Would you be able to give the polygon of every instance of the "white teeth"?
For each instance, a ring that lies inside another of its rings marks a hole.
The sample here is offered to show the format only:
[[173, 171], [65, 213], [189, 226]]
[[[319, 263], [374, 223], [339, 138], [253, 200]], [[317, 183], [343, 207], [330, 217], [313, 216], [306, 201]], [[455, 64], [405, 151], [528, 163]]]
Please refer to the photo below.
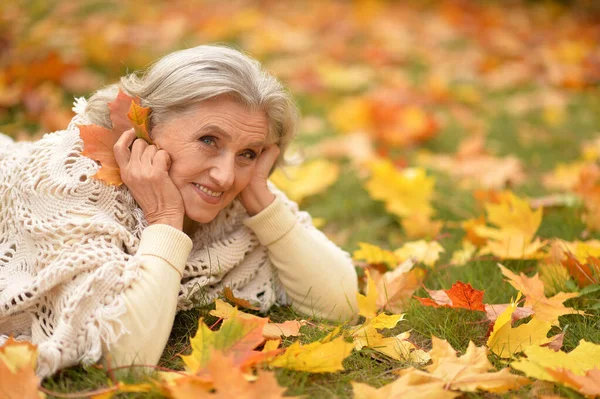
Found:
[[192, 183], [202, 191], [214, 197], [220, 197], [222, 194], [222, 192], [216, 192], [212, 191], [201, 185], [196, 183]]

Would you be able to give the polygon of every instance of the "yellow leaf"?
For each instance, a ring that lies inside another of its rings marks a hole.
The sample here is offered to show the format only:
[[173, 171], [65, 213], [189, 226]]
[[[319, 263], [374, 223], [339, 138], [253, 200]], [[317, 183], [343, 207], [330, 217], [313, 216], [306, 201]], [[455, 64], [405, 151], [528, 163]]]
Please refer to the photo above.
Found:
[[380, 388], [374, 388], [366, 384], [351, 381], [355, 399], [388, 399], [392, 398], [413, 399], [452, 399], [460, 396], [460, 393], [453, 392], [445, 389], [442, 382], [437, 381], [422, 383], [413, 385], [410, 376], [404, 376]]
[[412, 239], [425, 238], [433, 238], [437, 236], [443, 227], [444, 222], [439, 220], [435, 221], [428, 216], [416, 213], [414, 214], [402, 219], [401, 224], [408, 238]]
[[367, 130], [370, 126], [371, 122], [370, 107], [367, 99], [360, 97], [346, 97], [334, 107], [328, 116], [330, 121], [335, 129], [343, 133], [346, 133]]
[[534, 317], [526, 324], [522, 324], [514, 329], [511, 324], [511, 317], [516, 308], [516, 302], [513, 302], [496, 320], [493, 330], [487, 342], [487, 345], [493, 353], [502, 358], [509, 358], [518, 353], [531, 346], [538, 346], [553, 341], [547, 335], [553, 324], [540, 320]]
[[423, 240], [418, 240], [420, 241], [407, 242], [400, 248], [394, 251], [394, 253], [400, 260], [404, 261], [410, 258], [414, 258], [429, 267], [432, 268], [439, 258], [439, 254], [445, 251], [443, 247], [436, 241], [427, 242]]
[[292, 200], [300, 204], [304, 198], [323, 192], [330, 186], [337, 181], [339, 174], [339, 166], [332, 162], [322, 159], [316, 159], [297, 166], [289, 166], [285, 168], [285, 171], [278, 169], [271, 175], [270, 180]]
[[546, 242], [533, 237], [541, 224], [543, 211], [541, 207], [533, 212], [527, 200], [518, 198], [511, 192], [507, 192], [500, 197], [500, 203], [487, 203], [485, 206], [489, 223], [498, 227], [477, 226], [473, 229], [477, 235], [487, 239], [487, 245], [482, 249], [482, 253], [490, 253], [503, 259], [526, 259], [535, 258], [540, 256], [539, 250], [544, 246]]
[[262, 334], [263, 329], [268, 320], [256, 317], [255, 318], [239, 317], [236, 308], [229, 319], [225, 320], [218, 331], [212, 331], [200, 320], [198, 329], [194, 337], [189, 340], [193, 351], [190, 355], [181, 357], [185, 364], [188, 371], [194, 373], [206, 366], [210, 359], [210, 355], [214, 349], [233, 355], [238, 364], [243, 364], [245, 359], [251, 356], [254, 348], [263, 343], [265, 339]]
[[377, 313], [377, 301], [378, 295], [377, 288], [374, 281], [372, 279], [368, 270], [365, 271], [367, 278], [367, 282], [366, 295], [363, 295], [357, 292], [357, 302], [359, 310], [359, 314], [367, 318], [367, 319], [375, 317]]
[[432, 336], [432, 349], [430, 353], [432, 364], [426, 368], [429, 373], [414, 369], [410, 369], [402, 374], [411, 373], [425, 377], [438, 379], [443, 382], [448, 389], [459, 390], [465, 392], [474, 392], [478, 390], [484, 390], [490, 392], [505, 392], [529, 383], [529, 379], [510, 373], [508, 367], [497, 372], [488, 372], [495, 367], [488, 361], [487, 347], [476, 347], [474, 343], [470, 342], [466, 352], [461, 356], [457, 356], [456, 352], [447, 341]]
[[547, 298], [544, 293], [544, 284], [537, 274], [530, 278], [522, 273], [518, 275], [501, 265], [499, 265], [503, 275], [508, 278], [508, 282], [517, 290], [523, 293], [526, 299], [524, 306], [528, 306], [532, 308], [535, 314], [536, 319], [553, 324], [558, 324], [558, 317], [567, 314], [583, 314], [581, 312], [563, 305], [564, 301], [578, 296], [578, 293], [567, 293], [561, 292], [550, 298]]
[[577, 375], [583, 375], [588, 371], [594, 368], [600, 368], [600, 345], [581, 340], [578, 346], [570, 352], [555, 351], [547, 347], [533, 346], [524, 349], [524, 354], [527, 356], [511, 363], [511, 367], [524, 373], [529, 377], [549, 381], [557, 381], [546, 370], [561, 368], [567, 369]]
[[366, 184], [366, 188], [372, 198], [378, 200], [384, 201], [386, 206], [386, 210], [391, 213], [400, 217], [407, 217], [413, 214], [418, 213], [429, 218], [433, 213], [433, 209], [431, 205], [435, 182], [435, 178], [427, 176], [425, 170], [421, 168], [407, 168], [399, 171], [388, 159], [380, 159], [370, 163], [369, 168], [371, 172], [371, 176]]
[[450, 263], [457, 266], [463, 266], [472, 259], [477, 251], [477, 248], [471, 241], [465, 240], [462, 243], [462, 248], [453, 252]]
[[[303, 320], [291, 320], [280, 323], [268, 323], [264, 325], [262, 333], [265, 339], [272, 340], [284, 336], [295, 336], [300, 335], [299, 328], [307, 323]], [[234, 317], [251, 320], [265, 320], [267, 319], [240, 311], [231, 305], [217, 298], [215, 302], [216, 309], [209, 312], [212, 315], [224, 319], [228, 319]]]
[[327, 342], [318, 341], [303, 346], [300, 342], [295, 342], [287, 348], [286, 352], [279, 356], [269, 363], [273, 367], [278, 367], [314, 373], [334, 372], [344, 370], [342, 363], [345, 358], [349, 356], [353, 348], [353, 344], [346, 342], [342, 335]]
[[359, 249], [353, 252], [353, 259], [361, 261], [364, 261], [369, 264], [385, 264], [389, 267], [392, 268], [396, 267], [399, 262], [398, 258], [391, 251], [383, 249], [375, 245], [369, 244], [370, 243], [358, 242]]

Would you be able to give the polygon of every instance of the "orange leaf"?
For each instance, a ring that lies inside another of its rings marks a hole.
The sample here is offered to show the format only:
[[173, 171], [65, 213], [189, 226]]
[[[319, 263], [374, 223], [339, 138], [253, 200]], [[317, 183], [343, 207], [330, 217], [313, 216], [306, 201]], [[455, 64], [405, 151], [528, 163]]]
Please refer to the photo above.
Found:
[[150, 112], [150, 108], [146, 107], [141, 107], [139, 104], [132, 100], [127, 116], [131, 122], [138, 138], [144, 139], [147, 143], [152, 144], [152, 140], [150, 138], [148, 130], [148, 119]]
[[118, 94], [114, 101], [108, 103], [112, 125], [112, 130], [120, 135], [123, 132], [132, 128], [132, 121], [129, 116], [128, 112], [130, 112], [131, 104], [135, 103], [139, 104], [140, 99], [131, 97], [119, 89]]
[[577, 375], [570, 370], [565, 368], [564, 369], [560, 368], [555, 370], [547, 367], [546, 370], [555, 380], [560, 382], [579, 391], [580, 393], [589, 397], [595, 397], [600, 395], [600, 369], [595, 368], [587, 371], [585, 375]]
[[46, 396], [38, 392], [38, 388], [40, 380], [35, 373], [35, 365], [37, 354], [37, 350], [35, 346], [28, 342], [19, 342], [10, 337], [0, 349], [0, 398], [38, 399]]
[[484, 291], [475, 289], [469, 284], [458, 281], [448, 290], [427, 290], [433, 299], [416, 297], [424, 306], [441, 307], [462, 308], [472, 310], [486, 311], [483, 303], [482, 303]]
[[564, 265], [580, 287], [584, 287], [592, 284], [596, 284], [600, 283], [600, 259], [592, 256], [588, 256], [587, 263], [581, 263], [574, 255], [569, 252], [566, 252], [567, 257], [563, 262]]
[[97, 125], [79, 125], [80, 135], [85, 145], [81, 154], [100, 163], [101, 167], [93, 177], [108, 184], [113, 185], [120, 186], [122, 182], [120, 175], [119, 167], [114, 157], [113, 147], [119, 138], [121, 133], [117, 133]]
[[254, 306], [247, 300], [240, 298], [235, 297], [231, 288], [227, 287], [225, 287], [223, 291], [223, 294], [226, 299], [230, 302], [239, 306], [252, 310], [259, 310], [259, 308], [255, 306]]
[[[110, 185], [120, 186], [122, 182], [118, 165], [114, 157], [113, 147], [123, 132], [131, 128], [138, 120], [135, 122], [128, 119], [127, 110], [135, 104], [139, 103], [139, 99], [135, 99], [120, 90], [115, 100], [108, 104], [112, 126], [111, 130], [101, 126], [95, 125], [78, 125], [80, 131], [80, 135], [84, 144], [83, 155], [98, 162], [101, 166], [99, 170], [93, 177]], [[150, 109], [137, 107], [146, 110], [146, 119]], [[147, 123], [145, 118], [143, 124]]]

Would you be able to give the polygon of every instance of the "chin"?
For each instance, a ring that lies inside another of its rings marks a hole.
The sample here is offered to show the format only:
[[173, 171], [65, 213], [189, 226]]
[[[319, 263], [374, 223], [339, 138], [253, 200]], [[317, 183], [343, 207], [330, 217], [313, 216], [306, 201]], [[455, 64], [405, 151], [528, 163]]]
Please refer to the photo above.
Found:
[[194, 221], [202, 224], [206, 224], [211, 222], [215, 219], [218, 214], [218, 211], [217, 213], [209, 212], [196, 212], [190, 213], [186, 212], [186, 216], [190, 219]]

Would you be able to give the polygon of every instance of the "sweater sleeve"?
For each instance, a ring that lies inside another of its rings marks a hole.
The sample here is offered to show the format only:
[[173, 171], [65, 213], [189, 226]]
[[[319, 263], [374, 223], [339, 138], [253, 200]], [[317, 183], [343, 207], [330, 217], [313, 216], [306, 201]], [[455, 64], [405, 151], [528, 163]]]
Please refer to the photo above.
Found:
[[137, 254], [141, 257], [141, 278], [123, 293], [127, 311], [120, 317], [125, 332], [115, 341], [109, 345], [103, 344], [103, 361], [110, 357], [110, 367], [128, 366], [132, 364], [145, 365], [156, 365], [165, 347], [173, 325], [176, 309], [181, 277], [192, 246], [192, 241], [186, 234], [170, 226], [158, 224], [147, 227], [143, 232]]
[[292, 307], [302, 313], [335, 321], [346, 320], [357, 314], [356, 294], [358, 290], [357, 283], [357, 275], [349, 255], [340, 249], [321, 232], [313, 226], [310, 218], [306, 212], [293, 212], [279, 195], [275, 200], [260, 213], [249, 218], [244, 222], [257, 236], [261, 244], [268, 248], [269, 257], [276, 268]]

